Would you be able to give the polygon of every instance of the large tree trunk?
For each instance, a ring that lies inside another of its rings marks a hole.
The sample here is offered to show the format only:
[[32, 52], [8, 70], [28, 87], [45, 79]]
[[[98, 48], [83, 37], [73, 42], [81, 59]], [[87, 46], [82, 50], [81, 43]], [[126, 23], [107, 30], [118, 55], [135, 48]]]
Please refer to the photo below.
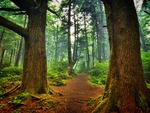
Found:
[[143, 70], [141, 61], [140, 52], [140, 39], [139, 34], [137, 17], [133, 1], [131, 0], [113, 0], [111, 1], [107, 0], [103, 0], [104, 2], [106, 13], [107, 23], [110, 41], [111, 54], [110, 55], [110, 62], [108, 74], [106, 84], [105, 90], [100, 103], [97, 107], [94, 112], [105, 113], [115, 112], [120, 113], [138, 113], [145, 112], [145, 109], [150, 106], [150, 92], [146, 85], [143, 74]]
[[47, 70], [46, 63], [46, 59], [45, 40], [45, 36], [46, 18], [47, 0], [43, 0], [41, 6], [37, 9], [30, 12], [29, 17], [28, 28], [29, 36], [30, 37], [25, 39], [25, 49], [24, 64], [24, 68], [23, 72], [24, 72], [22, 80], [21, 92], [28, 92], [33, 94], [37, 94], [48, 93], [48, 86], [46, 74]]

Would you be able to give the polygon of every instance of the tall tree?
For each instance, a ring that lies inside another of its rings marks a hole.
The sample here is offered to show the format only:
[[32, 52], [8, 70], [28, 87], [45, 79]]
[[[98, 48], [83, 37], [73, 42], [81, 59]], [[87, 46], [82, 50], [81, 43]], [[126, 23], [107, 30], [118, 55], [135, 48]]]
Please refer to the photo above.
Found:
[[3, 38], [4, 38], [5, 28], [2, 30], [2, 32], [0, 36], [0, 68], [2, 64], [2, 60], [4, 55], [4, 50], [2, 42]]
[[110, 62], [108, 74], [104, 93], [102, 97], [102, 99], [100, 103], [97, 107], [94, 112], [108, 113], [112, 112], [125, 113], [129, 112], [130, 113], [137, 113], [143, 111], [143, 113], [145, 109], [150, 106], [150, 91], [146, 86], [146, 84], [144, 80], [143, 71], [140, 54], [140, 40], [138, 23], [136, 11], [134, 5], [133, 0], [103, 0], [105, 7], [107, 21], [107, 25], [109, 34], [110, 42]]
[[85, 42], [86, 46], [85, 44], [86, 52], [86, 59], [87, 65], [87, 69], [89, 69], [90, 63], [89, 49], [89, 48], [88, 44], [89, 45], [88, 41], [87, 30], [86, 17], [85, 13], [83, 14], [84, 18], [84, 32], [85, 38]]
[[[21, 51], [23, 43], [23, 37], [21, 37], [19, 44], [18, 50], [17, 53], [15, 62], [15, 66], [17, 66], [18, 67], [21, 54]], [[25, 15], [24, 26], [25, 27], [26, 26], [27, 16], [28, 15]]]
[[69, 0], [68, 7], [69, 7], [68, 10], [68, 62], [69, 64], [67, 72], [68, 75], [71, 75], [72, 68], [73, 66], [72, 58], [71, 45], [71, 30], [70, 32], [71, 28], [71, 0]]
[[24, 62], [23, 75], [21, 89], [20, 91], [23, 92], [27, 92], [35, 94], [44, 93], [48, 93], [48, 86], [46, 74], [46, 69], [47, 71], [46, 64], [46, 60], [45, 41], [45, 36], [46, 18], [47, 4], [47, 0], [39, 0], [35, 1], [31, 0], [25, 0], [21, 2], [18, 0], [10, 0], [12, 1], [20, 8], [16, 10], [18, 10], [25, 11], [28, 15], [28, 24], [27, 29], [25, 28], [23, 28], [8, 20], [0, 16], [0, 24], [14, 31], [24, 37], [25, 41], [25, 51]]

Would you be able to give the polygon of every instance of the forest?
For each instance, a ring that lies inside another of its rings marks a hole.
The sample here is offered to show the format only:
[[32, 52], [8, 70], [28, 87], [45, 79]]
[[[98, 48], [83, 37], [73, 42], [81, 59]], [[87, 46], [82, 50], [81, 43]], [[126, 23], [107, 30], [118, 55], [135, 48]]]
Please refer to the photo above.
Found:
[[150, 113], [150, 0], [0, 0], [0, 113]]

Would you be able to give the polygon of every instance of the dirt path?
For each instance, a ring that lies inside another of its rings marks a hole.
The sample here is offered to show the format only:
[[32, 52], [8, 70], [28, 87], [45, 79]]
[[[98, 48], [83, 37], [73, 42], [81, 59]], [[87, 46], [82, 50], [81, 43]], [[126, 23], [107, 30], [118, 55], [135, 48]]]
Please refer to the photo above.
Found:
[[78, 76], [72, 79], [67, 82], [67, 85], [58, 87], [59, 86], [53, 86], [53, 89], [58, 92], [62, 94], [64, 96], [55, 96], [55, 98], [56, 98], [60, 101], [60, 105], [55, 108], [55, 109], [50, 112], [53, 113], [91, 113], [92, 109], [88, 106], [86, 105], [88, 100], [91, 98], [96, 97], [103, 92], [103, 89], [99, 87], [90, 85], [88, 82], [88, 77], [84, 74], [79, 74]]

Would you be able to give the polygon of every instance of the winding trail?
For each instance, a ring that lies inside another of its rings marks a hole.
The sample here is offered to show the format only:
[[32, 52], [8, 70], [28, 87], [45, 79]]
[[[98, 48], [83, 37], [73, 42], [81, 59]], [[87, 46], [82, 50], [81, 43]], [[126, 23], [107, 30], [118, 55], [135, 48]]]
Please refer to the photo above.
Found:
[[84, 73], [80, 73], [82, 74], [78, 74], [78, 76], [68, 81], [66, 85], [62, 86], [53, 86], [53, 89], [58, 92], [62, 94], [62, 96], [55, 96], [55, 98], [56, 98], [60, 101], [60, 105], [59, 105], [54, 109], [50, 112], [53, 113], [91, 113], [92, 111], [92, 110], [88, 105], [87, 107], [87, 103], [90, 98], [94, 98], [101, 94], [103, 92], [103, 88], [96, 86], [94, 86], [88, 83], [88, 76]]

